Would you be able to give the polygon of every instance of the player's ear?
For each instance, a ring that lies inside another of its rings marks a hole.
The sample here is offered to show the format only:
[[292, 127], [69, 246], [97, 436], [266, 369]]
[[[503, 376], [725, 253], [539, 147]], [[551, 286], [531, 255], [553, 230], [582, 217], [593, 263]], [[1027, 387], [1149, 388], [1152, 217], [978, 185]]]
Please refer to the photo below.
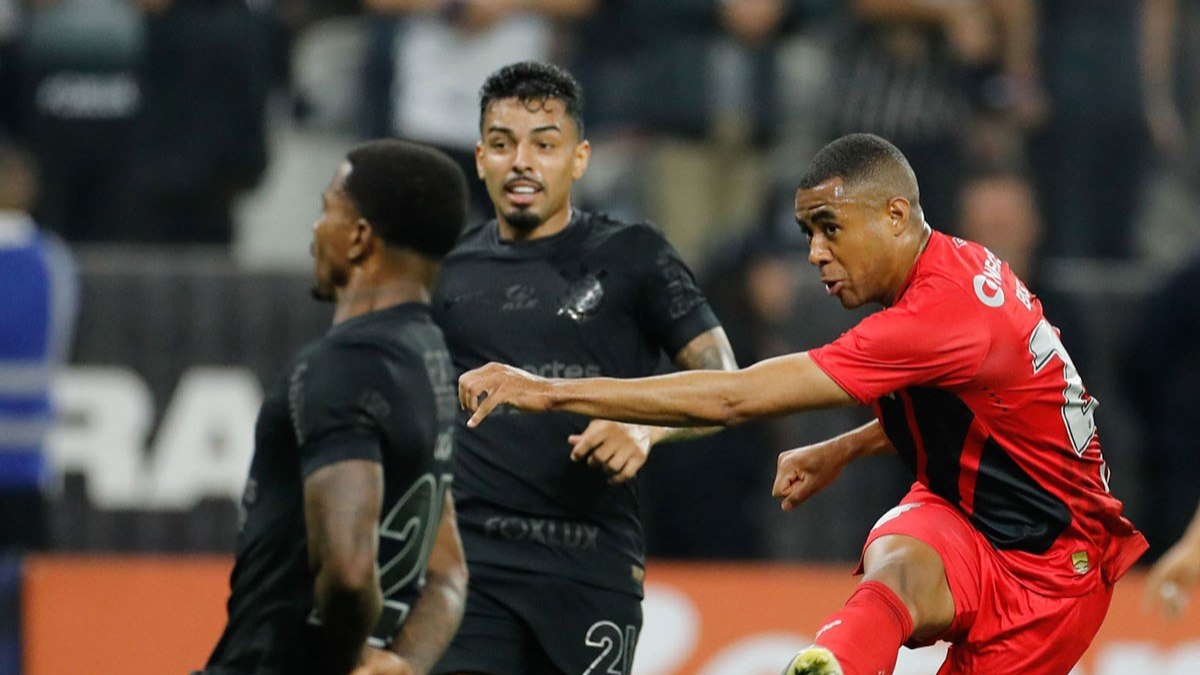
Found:
[[574, 151], [572, 161], [572, 176], [574, 180], [578, 180], [583, 177], [587, 169], [590, 159], [591, 147], [589, 141], [583, 140], [576, 145]]
[[359, 262], [369, 256], [375, 245], [375, 235], [373, 227], [367, 219], [360, 217], [355, 222], [350, 235], [351, 239], [347, 254], [348, 259], [353, 262]]
[[904, 232], [908, 226], [911, 213], [911, 204], [906, 198], [900, 197], [894, 197], [887, 202], [886, 209], [886, 213], [889, 220], [889, 230], [893, 236], [898, 236]]
[[483, 160], [484, 150], [485, 150], [482, 141], [476, 143], [474, 152], [476, 169], [478, 179], [483, 180], [485, 176], [482, 160]]

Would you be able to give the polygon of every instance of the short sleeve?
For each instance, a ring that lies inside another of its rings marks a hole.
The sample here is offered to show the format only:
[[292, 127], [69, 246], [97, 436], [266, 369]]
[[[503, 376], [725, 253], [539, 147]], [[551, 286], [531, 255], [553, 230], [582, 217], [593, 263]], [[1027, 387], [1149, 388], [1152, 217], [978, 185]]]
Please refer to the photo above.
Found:
[[659, 232], [648, 226], [642, 226], [635, 249], [638, 254], [639, 286], [638, 301], [642, 322], [658, 345], [672, 357], [696, 337], [721, 325], [696, 282], [694, 275], [680, 256]]
[[382, 461], [381, 449], [386, 435], [386, 420], [399, 400], [396, 377], [381, 351], [365, 347], [331, 346], [298, 363], [290, 373], [288, 385], [288, 409], [297, 441], [303, 475], [307, 476], [326, 465], [345, 460]]
[[809, 352], [810, 358], [833, 380], [860, 403], [867, 403], [907, 387], [928, 386], [950, 387], [967, 381], [978, 371], [990, 347], [990, 335], [972, 303], [956, 302], [953, 294], [926, 294], [923, 300], [886, 309], [869, 316], [834, 342]]

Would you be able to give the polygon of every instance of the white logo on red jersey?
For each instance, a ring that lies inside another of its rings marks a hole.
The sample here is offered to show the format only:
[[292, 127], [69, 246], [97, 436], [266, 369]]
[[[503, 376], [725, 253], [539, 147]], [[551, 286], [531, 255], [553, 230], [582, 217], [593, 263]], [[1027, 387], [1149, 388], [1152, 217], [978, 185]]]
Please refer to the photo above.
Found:
[[1002, 288], [989, 278], [982, 274], [974, 276], [974, 289], [977, 296], [982, 303], [989, 307], [999, 307], [1004, 304], [1005, 298], [1004, 293]]
[[814, 640], [819, 639], [822, 634], [831, 629], [837, 626], [842, 624], [842, 620], [837, 619], [821, 627], [814, 638]]
[[914, 503], [902, 504], [894, 507], [886, 513], [872, 526], [872, 530], [876, 529], [906, 512], [922, 505], [922, 502], [912, 502]]
[[975, 276], [973, 280], [974, 289], [977, 296], [984, 305], [994, 308], [1003, 306], [1005, 297], [1002, 286], [1001, 262], [991, 251], [985, 248], [987, 255], [982, 273]]

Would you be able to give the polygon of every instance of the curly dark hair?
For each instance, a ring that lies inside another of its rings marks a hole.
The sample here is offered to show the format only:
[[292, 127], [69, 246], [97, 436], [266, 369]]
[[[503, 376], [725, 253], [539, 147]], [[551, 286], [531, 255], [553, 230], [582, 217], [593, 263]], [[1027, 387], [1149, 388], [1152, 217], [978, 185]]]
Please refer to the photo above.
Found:
[[438, 259], [444, 257], [458, 240], [466, 219], [467, 181], [460, 166], [440, 150], [414, 142], [394, 139], [374, 140], [353, 149], [345, 156], [352, 168], [345, 182], [345, 190], [363, 218], [369, 222], [387, 245], [408, 247], [424, 255]]
[[584, 100], [581, 85], [567, 70], [549, 63], [527, 61], [507, 65], [491, 74], [480, 89], [480, 125], [482, 130], [484, 117], [492, 104], [499, 100], [514, 98], [522, 102], [542, 102], [552, 99], [560, 101], [564, 104], [567, 113], [575, 123], [579, 139], [585, 138], [583, 116]]

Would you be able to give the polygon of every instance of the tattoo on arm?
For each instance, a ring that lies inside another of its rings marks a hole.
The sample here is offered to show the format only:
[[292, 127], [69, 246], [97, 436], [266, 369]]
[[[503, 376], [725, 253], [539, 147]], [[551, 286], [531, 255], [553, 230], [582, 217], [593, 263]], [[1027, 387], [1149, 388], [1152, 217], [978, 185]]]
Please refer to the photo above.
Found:
[[690, 370], [736, 370], [737, 366], [732, 347], [722, 327], [717, 327], [699, 335], [682, 348], [675, 356], [674, 361], [681, 369]]
[[[731, 344], [723, 328], [716, 327], [697, 336], [681, 349], [674, 357], [675, 365], [684, 370], [734, 370], [738, 368]], [[662, 428], [655, 443], [673, 442], [707, 436], [719, 431], [722, 427], [694, 427], [690, 428]]]

